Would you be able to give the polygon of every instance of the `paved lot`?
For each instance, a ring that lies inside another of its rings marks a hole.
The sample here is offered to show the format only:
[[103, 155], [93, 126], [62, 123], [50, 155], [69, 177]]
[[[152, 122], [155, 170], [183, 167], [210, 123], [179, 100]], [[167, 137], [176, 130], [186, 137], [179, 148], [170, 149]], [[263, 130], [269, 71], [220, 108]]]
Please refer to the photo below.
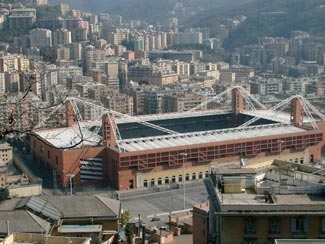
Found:
[[[157, 226], [165, 226], [168, 221], [168, 216], [172, 213], [176, 213], [187, 212], [192, 210], [193, 205], [204, 202], [207, 200], [208, 195], [203, 184], [202, 185], [189, 188], [186, 188], [185, 195], [185, 210], [184, 207], [184, 198], [183, 189], [172, 190], [142, 195], [132, 197], [132, 198], [121, 200], [123, 211], [129, 211], [132, 215], [135, 221], [138, 221], [139, 215], [140, 213], [141, 220], [150, 226], [156, 225]], [[153, 217], [159, 217], [161, 221], [151, 221]]]

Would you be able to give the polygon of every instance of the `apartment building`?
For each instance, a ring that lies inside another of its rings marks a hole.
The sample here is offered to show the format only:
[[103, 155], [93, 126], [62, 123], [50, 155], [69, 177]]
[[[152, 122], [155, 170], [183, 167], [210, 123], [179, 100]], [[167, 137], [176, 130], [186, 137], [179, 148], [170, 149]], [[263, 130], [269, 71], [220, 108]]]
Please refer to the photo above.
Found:
[[10, 14], [8, 17], [8, 25], [10, 29], [31, 29], [36, 21], [36, 9], [30, 8], [15, 8], [17, 9], [12, 9]]
[[68, 44], [72, 42], [71, 33], [72, 32], [67, 29], [61, 28], [52, 32], [52, 36], [53, 40], [52, 42], [54, 46], [65, 44]]
[[133, 97], [126, 94], [122, 94], [117, 92], [111, 92], [108, 94], [103, 94], [101, 97], [101, 101], [104, 107], [118, 112], [132, 116], [133, 114]]
[[260, 164], [246, 166], [243, 159], [237, 165], [212, 168], [210, 178], [204, 181], [209, 195], [209, 208], [208, 229], [196, 229], [196, 225], [207, 219], [203, 211], [205, 207], [195, 206], [193, 214], [196, 218], [194, 222], [194, 231], [199, 231], [192, 236], [206, 236], [205, 243], [231, 244], [274, 243], [275, 239], [321, 239], [325, 237], [325, 203], [322, 194], [324, 190], [322, 170], [316, 167], [281, 161], [265, 162]]
[[52, 46], [52, 31], [48, 29], [36, 28], [37, 29], [32, 29], [30, 32], [30, 47], [33, 48], [40, 48], [38, 49], [44, 48], [48, 48]]
[[[192, 94], [188, 93], [188, 94], [183, 93], [181, 94], [166, 94], [163, 98], [163, 112], [167, 113], [170, 112], [183, 112], [188, 111], [193, 108], [199, 105], [204, 103], [206, 101], [206, 97], [201, 95]], [[202, 107], [202, 110], [206, 110], [208, 105], [204, 104], [206, 105]]]
[[8, 165], [8, 164], [12, 163], [13, 155], [13, 148], [7, 143], [1, 143], [0, 146], [0, 160], [3, 165]]

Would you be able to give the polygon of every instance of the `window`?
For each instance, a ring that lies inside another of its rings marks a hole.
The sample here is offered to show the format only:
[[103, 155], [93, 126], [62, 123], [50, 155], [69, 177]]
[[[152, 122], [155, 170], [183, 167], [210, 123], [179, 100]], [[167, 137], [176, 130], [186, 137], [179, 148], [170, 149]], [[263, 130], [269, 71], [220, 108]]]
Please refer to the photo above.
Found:
[[152, 186], [156, 185], [155, 184], [155, 179], [152, 178], [150, 184]]
[[185, 181], [189, 181], [190, 179], [190, 177], [188, 173], [187, 173], [185, 177]]
[[325, 232], [325, 217], [321, 217], [321, 232]]
[[256, 242], [257, 244], [256, 239], [244, 239], [244, 242], [242, 243], [247, 244], [256, 244]]
[[148, 181], [146, 180], [144, 180], [143, 185], [145, 187], [149, 186], [148, 185]]
[[280, 218], [276, 216], [272, 217], [271, 216], [270, 223], [270, 233], [280, 233]]
[[196, 173], [193, 173], [192, 176], [192, 180], [196, 180]]
[[49, 150], [47, 151], [48, 159], [50, 159], [50, 151]]
[[254, 217], [250, 217], [252, 216], [248, 217], [245, 220], [245, 232], [248, 233], [256, 233], [256, 218]]
[[169, 184], [169, 177], [167, 175], [165, 178], [165, 184]]
[[162, 184], [162, 180], [160, 176], [158, 179], [158, 185], [161, 185]]
[[308, 219], [304, 217], [293, 217], [295, 218], [291, 218], [291, 232], [308, 232]]
[[176, 176], [172, 176], [172, 182], [175, 183], [176, 181]]
[[202, 179], [203, 177], [203, 173], [201, 172], [199, 172], [199, 179]]
[[184, 181], [183, 180], [182, 177], [183, 179], [182, 175], [179, 175], [178, 180], [180, 182]]

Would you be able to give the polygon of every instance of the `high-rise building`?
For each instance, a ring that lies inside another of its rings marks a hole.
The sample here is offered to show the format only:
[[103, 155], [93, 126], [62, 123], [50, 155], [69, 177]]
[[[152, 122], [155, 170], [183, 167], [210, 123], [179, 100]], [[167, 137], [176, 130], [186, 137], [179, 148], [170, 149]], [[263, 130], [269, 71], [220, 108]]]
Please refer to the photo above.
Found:
[[92, 68], [92, 62], [97, 61], [104, 61], [106, 58], [106, 51], [102, 49], [97, 49], [93, 46], [89, 45], [90, 46], [86, 46], [82, 51], [82, 57], [83, 55], [82, 61], [82, 65], [85, 72]]
[[48, 0], [34, 0], [37, 6], [46, 5], [48, 5]]
[[62, 29], [58, 29], [52, 32], [52, 34], [53, 42], [52, 40], [53, 46], [55, 46], [63, 44], [68, 44], [72, 42], [71, 35], [71, 31], [67, 30], [68, 29], [60, 28]]
[[8, 23], [9, 29], [28, 29], [32, 28], [36, 20], [36, 9], [30, 8], [17, 8], [11, 10], [11, 14], [8, 17]]
[[17, 56], [16, 55], [8, 54], [9, 55], [4, 55], [0, 57], [0, 72], [14, 71], [18, 71], [19, 69]]
[[[205, 102], [206, 98], [205, 97], [201, 95], [191, 94], [166, 94], [163, 98], [163, 111], [164, 113], [177, 112], [183, 112], [188, 111], [193, 108]], [[201, 109], [205, 110], [207, 106], [206, 105]]]
[[5, 73], [0, 73], [0, 94], [4, 94], [6, 92], [5, 85]]
[[40, 48], [38, 49], [44, 48], [48, 48], [52, 46], [52, 31], [47, 29], [35, 28], [37, 29], [32, 29], [30, 32], [30, 47], [33, 48]]

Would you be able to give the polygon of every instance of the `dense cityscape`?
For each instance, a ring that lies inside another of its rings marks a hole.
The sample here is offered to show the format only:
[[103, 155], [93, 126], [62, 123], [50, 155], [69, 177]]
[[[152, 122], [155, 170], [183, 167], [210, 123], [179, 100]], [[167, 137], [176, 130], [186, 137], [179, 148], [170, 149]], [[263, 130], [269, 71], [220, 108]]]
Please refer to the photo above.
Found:
[[[209, 0], [123, 1], [113, 3], [97, 0], [93, 2], [48, 0], [1, 0], [0, 8], [0, 244], [27, 243], [65, 243], [86, 244], [147, 243], [196, 244], [321, 243], [325, 236], [325, 189], [324, 180], [325, 148], [325, 39], [322, 24], [325, 2], [320, 0], [306, 4], [302, 0], [270, 3], [266, 1], [231, 1], [224, 3]], [[305, 20], [296, 16], [300, 10]]]

